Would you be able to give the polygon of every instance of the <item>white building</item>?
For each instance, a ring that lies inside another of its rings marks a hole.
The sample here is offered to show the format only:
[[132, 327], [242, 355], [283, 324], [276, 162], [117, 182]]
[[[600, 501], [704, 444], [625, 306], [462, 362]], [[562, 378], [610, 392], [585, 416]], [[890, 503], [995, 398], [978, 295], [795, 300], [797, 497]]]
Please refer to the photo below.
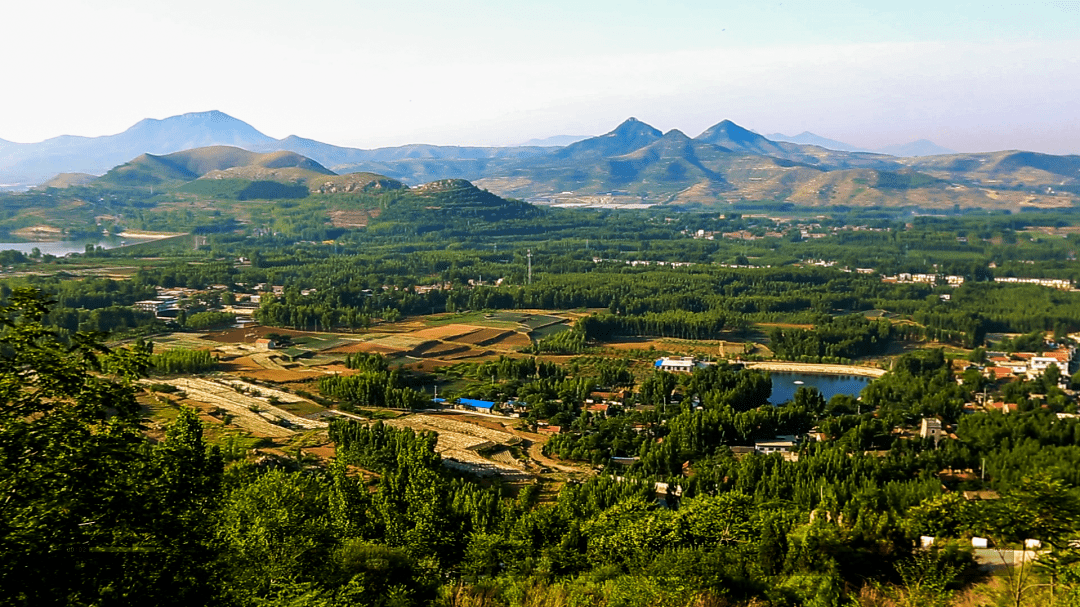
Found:
[[763, 454], [790, 452], [794, 450], [796, 442], [792, 440], [785, 440], [776, 439], [765, 441], [755, 441], [754, 451]]
[[693, 357], [664, 357], [656, 361], [654, 367], [659, 370], [671, 372], [682, 372], [691, 373], [697, 364]]

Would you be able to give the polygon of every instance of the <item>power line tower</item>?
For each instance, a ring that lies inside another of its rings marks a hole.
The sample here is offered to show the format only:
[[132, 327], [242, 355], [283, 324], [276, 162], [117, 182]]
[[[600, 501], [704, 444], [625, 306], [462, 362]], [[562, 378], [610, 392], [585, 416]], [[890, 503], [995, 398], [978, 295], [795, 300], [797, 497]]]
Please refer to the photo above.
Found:
[[531, 278], [532, 274], [531, 265], [531, 249], [527, 250], [528, 270], [528, 277], [527, 284], [531, 285]]

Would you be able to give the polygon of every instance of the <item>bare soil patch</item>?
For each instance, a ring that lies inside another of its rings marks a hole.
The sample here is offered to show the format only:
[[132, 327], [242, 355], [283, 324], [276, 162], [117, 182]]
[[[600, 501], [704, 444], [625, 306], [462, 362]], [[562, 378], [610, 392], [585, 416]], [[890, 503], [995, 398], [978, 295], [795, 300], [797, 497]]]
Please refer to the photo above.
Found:
[[336, 450], [332, 442], [331, 444], [304, 448], [302, 452], [313, 455], [324, 461], [328, 461], [334, 458]]
[[423, 329], [412, 332], [411, 335], [418, 338], [440, 340], [450, 340], [482, 330], [482, 327], [464, 324], [448, 324]]
[[329, 365], [325, 365], [318, 367], [323, 371], [335, 374], [344, 375], [349, 375], [357, 373], [359, 371], [352, 369], [350, 369], [341, 364], [333, 364]]
[[468, 350], [470, 351], [460, 354], [442, 357], [446, 360], [459, 360], [488, 357], [492, 357], [496, 355], [496, 352], [489, 350]]
[[357, 210], [336, 210], [329, 213], [331, 222], [334, 227], [343, 228], [352, 228], [365, 227], [370, 220], [373, 214], [367, 211]]
[[263, 369], [243, 373], [243, 377], [278, 383], [297, 381], [310, 378], [321, 374], [315, 371], [303, 370], [281, 370]]
[[301, 381], [321, 375], [318, 371], [302, 369], [293, 370], [289, 369], [268, 369], [260, 365], [250, 357], [245, 356], [232, 359], [219, 365], [222, 371], [237, 376], [280, 383], [284, 382]]
[[402, 352], [405, 349], [391, 347], [372, 341], [367, 342], [362, 342], [345, 346], [341, 346], [327, 351], [327, 353], [334, 354], [359, 353], [368, 353], [391, 354]]
[[764, 328], [770, 328], [774, 327], [784, 329], [801, 329], [810, 330], [814, 328], [814, 324], [804, 324], [782, 323], [757, 323], [757, 326]]
[[208, 333], [202, 338], [222, 343], [253, 343], [256, 339], [263, 338], [269, 334], [288, 335], [294, 337], [305, 335], [304, 332], [275, 327], [256, 326], [244, 328], [232, 329], [224, 331]]

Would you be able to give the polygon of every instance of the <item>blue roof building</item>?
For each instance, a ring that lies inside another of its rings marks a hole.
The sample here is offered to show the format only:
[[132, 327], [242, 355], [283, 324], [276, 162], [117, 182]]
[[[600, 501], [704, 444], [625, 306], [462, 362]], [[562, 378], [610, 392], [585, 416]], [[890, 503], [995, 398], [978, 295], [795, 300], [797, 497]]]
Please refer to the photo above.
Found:
[[457, 401], [463, 405], [472, 407], [478, 409], [490, 410], [494, 407], [495, 403], [491, 401], [486, 401], [473, 399], [461, 398]]

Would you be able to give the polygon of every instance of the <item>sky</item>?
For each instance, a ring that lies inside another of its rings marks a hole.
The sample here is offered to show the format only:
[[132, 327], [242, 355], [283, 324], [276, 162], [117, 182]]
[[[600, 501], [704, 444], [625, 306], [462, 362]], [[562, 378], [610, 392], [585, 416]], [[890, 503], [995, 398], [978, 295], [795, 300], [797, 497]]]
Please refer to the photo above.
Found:
[[119, 133], [141, 119], [218, 109], [278, 138], [293, 134], [343, 146], [368, 148], [415, 143], [454, 145], [511, 145], [555, 135], [598, 135], [632, 116], [663, 130], [678, 129], [692, 137], [725, 118], [762, 133], [812, 133], [871, 149], [925, 138], [959, 152], [1022, 149], [1060, 154], [1080, 154], [1080, 1], [988, 2], [907, 0], [903, 2], [670, 0], [662, 1], [554, 0], [510, 2], [506, 0], [189, 0], [180, 4], [136, 0], [44, 0], [6, 5], [0, 28], [0, 139], [30, 143], [63, 134], [91, 136]]

